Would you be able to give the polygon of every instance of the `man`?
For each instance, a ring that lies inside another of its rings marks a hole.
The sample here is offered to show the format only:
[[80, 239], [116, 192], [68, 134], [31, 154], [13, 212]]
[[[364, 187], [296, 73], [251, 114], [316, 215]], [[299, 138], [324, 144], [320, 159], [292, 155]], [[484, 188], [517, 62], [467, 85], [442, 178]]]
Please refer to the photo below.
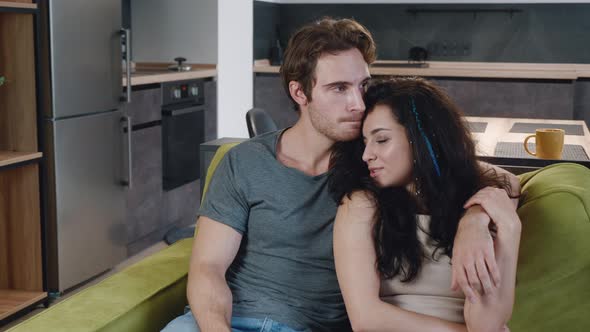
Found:
[[[341, 331], [350, 329], [335, 272], [332, 249], [332, 228], [337, 206], [327, 191], [327, 175], [332, 146], [335, 142], [352, 140], [360, 134], [361, 122], [365, 108], [363, 97], [365, 86], [370, 78], [368, 65], [375, 60], [375, 45], [370, 33], [356, 21], [324, 19], [304, 27], [293, 35], [286, 50], [281, 74], [286, 90], [301, 115], [293, 127], [254, 138], [231, 149], [217, 168], [201, 210], [190, 265], [187, 293], [191, 311], [171, 322], [163, 331]], [[463, 260], [460, 264], [468, 272], [455, 277], [465, 292], [471, 291], [469, 283], [491, 288], [487, 271], [478, 276], [475, 263], [485, 262], [494, 274], [493, 254], [490, 237], [486, 227], [490, 218], [479, 210], [472, 209], [467, 215], [472, 219], [462, 220], [458, 234], [464, 238], [456, 248]], [[487, 252], [476, 257], [469, 256], [479, 252]]]

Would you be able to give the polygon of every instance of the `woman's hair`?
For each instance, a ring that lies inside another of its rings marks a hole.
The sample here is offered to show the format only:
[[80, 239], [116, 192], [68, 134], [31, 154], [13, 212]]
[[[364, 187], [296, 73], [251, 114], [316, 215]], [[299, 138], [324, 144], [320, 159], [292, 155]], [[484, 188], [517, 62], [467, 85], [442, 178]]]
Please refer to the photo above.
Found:
[[426, 209], [431, 217], [430, 229], [425, 230], [436, 248], [432, 256], [439, 250], [450, 257], [459, 220], [464, 213], [463, 204], [482, 187], [495, 186], [510, 190], [509, 183], [505, 176], [498, 176], [494, 170], [483, 172], [476, 159], [474, 143], [458, 108], [444, 92], [434, 84], [421, 78], [392, 78], [371, 82], [364, 97], [366, 106], [365, 118], [377, 105], [389, 106], [394, 117], [405, 129], [411, 148], [413, 168], [412, 178], [415, 182], [415, 193], [409, 193], [405, 186], [380, 188], [370, 179], [367, 165], [361, 160], [364, 147], [362, 138], [349, 142], [340, 142], [335, 145], [330, 162], [329, 186], [334, 198], [338, 202], [355, 191], [365, 191], [374, 202], [376, 209], [372, 234], [377, 257], [376, 268], [386, 279], [401, 274], [402, 281], [410, 281], [418, 275], [425, 254], [417, 236], [416, 214], [420, 212], [419, 206]]
[[324, 18], [315, 22], [305, 25], [292, 35], [287, 46], [280, 72], [284, 88], [287, 94], [292, 101], [296, 110], [299, 110], [299, 106], [292, 98], [289, 91], [289, 82], [296, 81], [300, 83], [308, 100], [311, 101], [311, 92], [316, 79], [315, 72], [318, 59], [326, 53], [337, 53], [355, 48], [359, 50], [367, 64], [374, 62], [376, 57], [376, 46], [371, 34], [364, 26], [352, 19], [338, 19]]

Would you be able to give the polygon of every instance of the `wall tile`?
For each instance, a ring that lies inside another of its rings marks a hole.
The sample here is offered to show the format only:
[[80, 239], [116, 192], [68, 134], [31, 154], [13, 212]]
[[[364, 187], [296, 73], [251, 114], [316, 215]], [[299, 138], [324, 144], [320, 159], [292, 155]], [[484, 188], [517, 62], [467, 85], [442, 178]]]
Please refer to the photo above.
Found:
[[[427, 46], [432, 42], [470, 42], [472, 51], [468, 55], [460, 54], [444, 56], [433, 56], [432, 60], [457, 61], [590, 63], [590, 45], [587, 41], [587, 31], [590, 31], [590, 4], [449, 4], [443, 5], [421, 4], [294, 4], [270, 5], [254, 1], [254, 24], [255, 58], [267, 57], [269, 50], [263, 47], [271, 47], [275, 34], [270, 30], [280, 21], [280, 37], [284, 47], [290, 35], [302, 25], [325, 16], [344, 18], [354, 18], [369, 28], [377, 43], [379, 58], [386, 59], [407, 59], [409, 48], [413, 46]], [[408, 9], [500, 9], [509, 8], [523, 11], [511, 15], [507, 13], [480, 13], [476, 15], [469, 13], [422, 13], [415, 15], [407, 12]]]
[[287, 95], [282, 85], [282, 82], [279, 75], [275, 74], [265, 75], [267, 74], [256, 74], [254, 78], [254, 105], [265, 110], [273, 119], [279, 128], [284, 128], [293, 125], [297, 120], [299, 116], [297, 111], [294, 110], [293, 105], [290, 99]]

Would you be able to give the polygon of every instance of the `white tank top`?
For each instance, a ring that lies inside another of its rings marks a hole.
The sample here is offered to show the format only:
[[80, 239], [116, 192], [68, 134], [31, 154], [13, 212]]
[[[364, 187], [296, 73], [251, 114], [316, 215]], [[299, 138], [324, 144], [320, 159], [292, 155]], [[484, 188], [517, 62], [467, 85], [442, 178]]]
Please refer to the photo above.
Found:
[[381, 279], [380, 296], [382, 300], [409, 311], [432, 316], [449, 321], [460, 323], [464, 323], [463, 309], [465, 298], [461, 290], [455, 291], [451, 290], [451, 271], [450, 258], [438, 251], [434, 261], [432, 255], [434, 248], [428, 235], [424, 232], [429, 230], [430, 217], [426, 215], [418, 215], [418, 238], [422, 244], [426, 255], [422, 263], [422, 267], [416, 278], [410, 282], [401, 282], [399, 276], [389, 279]]

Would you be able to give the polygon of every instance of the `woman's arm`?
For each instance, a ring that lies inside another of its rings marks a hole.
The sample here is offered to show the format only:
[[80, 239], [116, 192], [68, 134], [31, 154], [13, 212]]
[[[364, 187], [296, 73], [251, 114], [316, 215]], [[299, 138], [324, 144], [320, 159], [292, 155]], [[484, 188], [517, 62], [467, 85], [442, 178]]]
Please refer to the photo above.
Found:
[[511, 317], [513, 307], [518, 253], [521, 230], [521, 224], [513, 204], [505, 191], [501, 189], [488, 187], [481, 190], [466, 203], [465, 208], [479, 205], [486, 211], [497, 227], [497, 234], [494, 242], [496, 262], [501, 274], [501, 282], [488, 293], [482, 296], [480, 300], [475, 303], [471, 303], [466, 301], [464, 311], [465, 318], [469, 331], [498, 331], [502, 329]]
[[344, 299], [349, 318], [354, 331], [466, 331], [466, 325], [449, 322], [438, 318], [408, 311], [395, 306], [381, 300], [379, 296], [380, 278], [375, 266], [376, 258], [372, 237], [373, 217], [375, 209], [373, 204], [366, 194], [356, 191], [349, 200], [346, 196], [338, 210], [334, 227], [334, 253], [337, 275]]

